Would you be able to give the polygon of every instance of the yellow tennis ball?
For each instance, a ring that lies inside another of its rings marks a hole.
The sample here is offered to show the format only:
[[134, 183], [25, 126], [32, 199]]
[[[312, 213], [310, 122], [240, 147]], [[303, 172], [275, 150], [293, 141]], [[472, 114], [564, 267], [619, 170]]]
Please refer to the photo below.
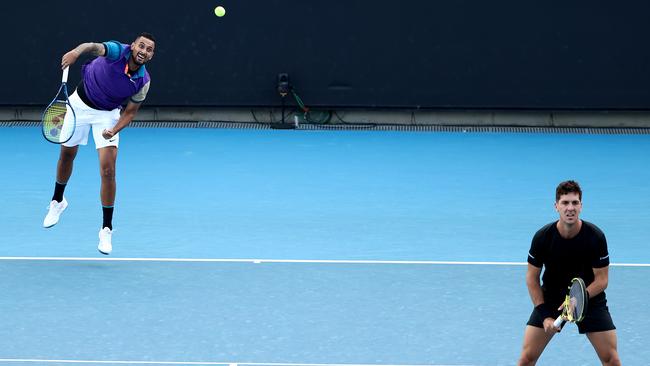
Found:
[[214, 10], [215, 15], [218, 17], [223, 17], [225, 15], [226, 11], [224, 7], [222, 6], [217, 6]]

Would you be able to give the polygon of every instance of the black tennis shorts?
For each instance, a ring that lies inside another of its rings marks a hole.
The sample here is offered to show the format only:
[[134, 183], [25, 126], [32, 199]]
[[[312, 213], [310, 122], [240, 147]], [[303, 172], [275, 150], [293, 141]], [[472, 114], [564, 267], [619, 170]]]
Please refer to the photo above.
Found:
[[[606, 297], [602, 296], [597, 296], [589, 300], [586, 316], [581, 322], [577, 324], [578, 328], [580, 334], [612, 330], [616, 329], [608, 309]], [[527, 325], [543, 328], [543, 320], [537, 309], [534, 309], [529, 318]], [[553, 311], [553, 317], [556, 318], [560, 315], [560, 311]]]

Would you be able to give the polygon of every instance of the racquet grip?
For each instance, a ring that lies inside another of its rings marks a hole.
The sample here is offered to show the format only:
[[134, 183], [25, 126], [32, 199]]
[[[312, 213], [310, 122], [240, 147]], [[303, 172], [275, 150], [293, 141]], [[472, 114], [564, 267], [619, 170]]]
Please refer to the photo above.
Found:
[[63, 69], [62, 82], [62, 83], [66, 83], [68, 78], [69, 66], [67, 66]]
[[556, 327], [560, 327], [561, 324], [563, 320], [562, 316], [560, 315], [554, 322], [554, 326]]

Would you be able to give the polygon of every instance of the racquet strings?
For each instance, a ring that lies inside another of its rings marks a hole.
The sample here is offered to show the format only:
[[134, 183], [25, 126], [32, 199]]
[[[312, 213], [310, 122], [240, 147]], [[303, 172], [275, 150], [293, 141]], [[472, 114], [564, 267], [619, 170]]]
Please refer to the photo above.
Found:
[[43, 132], [48, 140], [56, 142], [67, 140], [70, 136], [67, 127], [64, 131], [64, 121], [67, 108], [65, 101], [57, 100], [49, 106], [45, 112], [43, 118]]
[[586, 301], [585, 294], [584, 285], [581, 284], [580, 281], [574, 281], [570, 289], [569, 294], [569, 299], [570, 303], [569, 305], [570, 311], [568, 315], [570, 316], [570, 320], [574, 321], [578, 321], [582, 320], [584, 313]]

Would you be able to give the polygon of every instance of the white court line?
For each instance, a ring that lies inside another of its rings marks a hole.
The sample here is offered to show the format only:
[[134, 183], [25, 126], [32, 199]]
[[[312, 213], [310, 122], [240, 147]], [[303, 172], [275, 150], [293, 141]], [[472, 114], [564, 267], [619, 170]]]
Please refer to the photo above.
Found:
[[226, 262], [249, 263], [312, 263], [335, 264], [425, 264], [448, 265], [493, 265], [518, 266], [525, 265], [525, 262], [500, 262], [478, 261], [418, 261], [396, 260], [317, 260], [295, 259], [252, 259], [248, 258], [236, 259], [206, 258], [131, 258], [109, 257], [0, 257], [0, 260], [39, 261], [119, 261], [166, 262]]
[[[334, 264], [399, 264], [422, 265], [481, 265], [504, 266], [526, 266], [527, 262], [482, 261], [434, 261], [380, 260], [317, 260], [295, 259], [252, 259], [248, 258], [236, 259], [208, 258], [131, 258], [109, 257], [42, 257], [6, 256], [0, 258], [0, 260], [9, 261], [97, 261], [150, 262], [223, 262], [246, 263], [311, 263]], [[610, 266], [621, 267], [650, 267], [650, 263], [611, 263]]]
[[460, 364], [341, 364], [327, 363], [329, 364], [315, 363], [269, 363], [229, 362], [203, 362], [189, 361], [185, 362], [179, 361], [127, 361], [117, 360], [113, 361], [103, 360], [59, 360], [37, 359], [0, 359], [0, 362], [29, 363], [49, 363], [94, 364], [128, 364], [151, 365], [212, 365], [245, 366], [476, 366], [478, 365]]

